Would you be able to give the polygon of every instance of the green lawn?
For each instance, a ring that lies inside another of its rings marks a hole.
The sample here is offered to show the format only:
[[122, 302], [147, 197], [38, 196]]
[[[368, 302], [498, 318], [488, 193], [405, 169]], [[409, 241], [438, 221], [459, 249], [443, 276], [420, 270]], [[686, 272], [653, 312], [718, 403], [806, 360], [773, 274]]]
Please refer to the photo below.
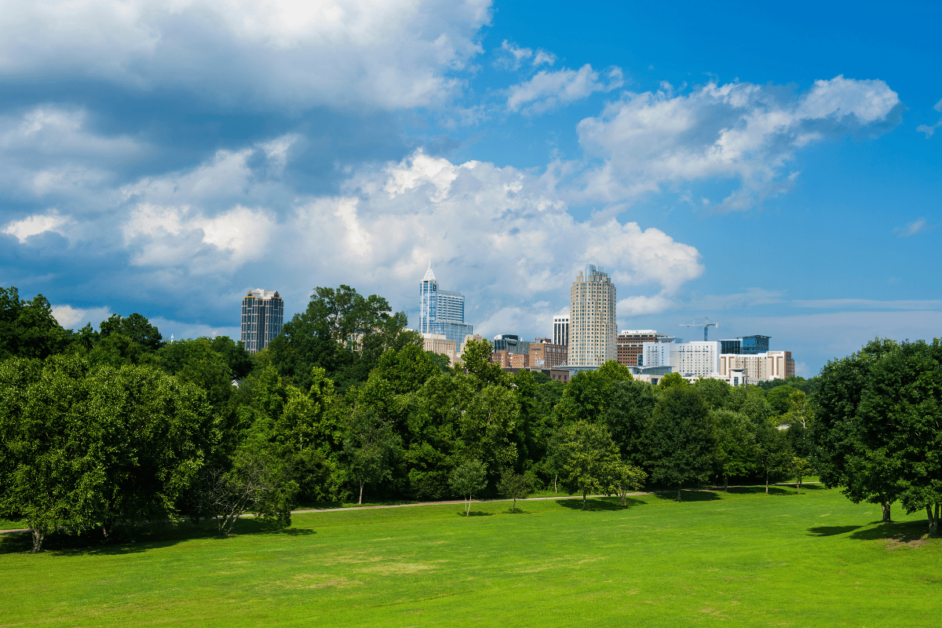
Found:
[[624, 510], [613, 500], [591, 500], [592, 511], [582, 513], [580, 500], [518, 502], [525, 512], [511, 515], [503, 501], [474, 505], [470, 519], [459, 516], [461, 506], [445, 505], [296, 515], [291, 529], [274, 533], [253, 520], [238, 523], [239, 536], [218, 540], [189, 526], [158, 532], [134, 544], [88, 548], [55, 547], [40, 555], [21, 553], [26, 537], [7, 536], [0, 539], [0, 626], [136, 626], [157, 624], [199, 626], [382, 626], [386, 625], [615, 626], [937, 626], [942, 606], [942, 540], [922, 541], [925, 519], [896, 511], [897, 525], [879, 526], [879, 507], [852, 504], [837, 492], [807, 486], [799, 497], [792, 488], [776, 488], [767, 497], [760, 489], [685, 495], [690, 501], [680, 504], [654, 495], [636, 499]]

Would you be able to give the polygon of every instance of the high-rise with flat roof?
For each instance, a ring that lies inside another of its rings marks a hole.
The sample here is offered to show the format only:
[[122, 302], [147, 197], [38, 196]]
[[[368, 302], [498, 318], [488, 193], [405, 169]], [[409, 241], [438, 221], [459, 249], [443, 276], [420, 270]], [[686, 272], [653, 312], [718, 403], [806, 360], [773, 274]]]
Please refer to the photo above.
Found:
[[599, 366], [608, 361], [617, 359], [616, 338], [616, 288], [602, 268], [589, 264], [584, 271], [579, 273], [571, 288], [568, 367], [592, 367]]
[[735, 339], [721, 340], [722, 354], [741, 355], [758, 355], [769, 351], [769, 343], [770, 337], [761, 335], [746, 336], [740, 337]]
[[568, 345], [569, 337], [570, 315], [561, 315], [553, 317], [553, 344], [560, 345]]
[[268, 346], [271, 340], [280, 334], [283, 326], [284, 304], [277, 291], [271, 291], [258, 289], [249, 291], [242, 301], [241, 330], [240, 338], [247, 351], [254, 354]]
[[420, 301], [419, 324], [417, 330], [420, 334], [429, 334], [444, 335], [447, 340], [455, 342], [459, 348], [467, 335], [473, 335], [473, 326], [464, 322], [464, 296], [458, 292], [441, 290], [429, 264], [428, 269], [420, 285]]

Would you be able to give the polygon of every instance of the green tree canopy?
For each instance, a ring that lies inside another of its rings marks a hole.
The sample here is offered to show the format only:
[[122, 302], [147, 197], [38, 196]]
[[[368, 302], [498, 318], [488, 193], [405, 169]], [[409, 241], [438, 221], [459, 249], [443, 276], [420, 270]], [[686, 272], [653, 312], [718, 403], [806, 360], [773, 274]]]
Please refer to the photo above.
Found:
[[137, 313], [124, 318], [117, 314], [113, 314], [100, 324], [100, 335], [102, 339], [115, 335], [123, 335], [147, 351], [152, 352], [160, 348], [162, 341], [162, 336], [156, 327], [150, 324], [147, 318]]
[[13, 356], [43, 359], [64, 350], [68, 342], [68, 333], [61, 327], [52, 314], [52, 308], [47, 299], [40, 294], [29, 301], [20, 298], [16, 287], [11, 287], [7, 289], [0, 287], [0, 361]]
[[681, 500], [681, 488], [686, 485], [700, 485], [708, 480], [712, 467], [715, 438], [714, 430], [707, 407], [695, 387], [686, 385], [673, 385], [663, 391], [659, 397], [647, 438], [648, 462], [652, 481], [677, 488], [677, 499]]

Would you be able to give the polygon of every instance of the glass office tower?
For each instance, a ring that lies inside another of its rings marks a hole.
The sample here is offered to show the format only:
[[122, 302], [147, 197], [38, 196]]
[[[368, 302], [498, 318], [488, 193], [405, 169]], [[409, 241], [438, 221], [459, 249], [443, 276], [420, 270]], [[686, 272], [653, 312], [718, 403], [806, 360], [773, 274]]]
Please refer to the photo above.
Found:
[[424, 334], [437, 334], [444, 335], [446, 339], [456, 342], [456, 349], [460, 350], [466, 335], [473, 335], [473, 326], [464, 322], [464, 296], [458, 292], [441, 290], [429, 264], [428, 269], [420, 285], [420, 306], [418, 332]]
[[284, 304], [277, 291], [259, 290], [249, 290], [242, 302], [241, 331], [241, 340], [248, 352], [254, 354], [268, 346], [271, 340], [280, 334], [283, 326]]

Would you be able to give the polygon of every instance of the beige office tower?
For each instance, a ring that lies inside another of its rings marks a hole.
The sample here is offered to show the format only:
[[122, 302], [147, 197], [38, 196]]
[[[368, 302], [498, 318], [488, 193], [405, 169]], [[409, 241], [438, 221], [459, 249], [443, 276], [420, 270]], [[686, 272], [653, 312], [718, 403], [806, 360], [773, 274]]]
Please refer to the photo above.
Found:
[[584, 272], [580, 272], [571, 289], [570, 327], [569, 332], [568, 366], [601, 366], [604, 362], [617, 359], [616, 328], [616, 289], [608, 275], [601, 268], [594, 265], [587, 265]]

